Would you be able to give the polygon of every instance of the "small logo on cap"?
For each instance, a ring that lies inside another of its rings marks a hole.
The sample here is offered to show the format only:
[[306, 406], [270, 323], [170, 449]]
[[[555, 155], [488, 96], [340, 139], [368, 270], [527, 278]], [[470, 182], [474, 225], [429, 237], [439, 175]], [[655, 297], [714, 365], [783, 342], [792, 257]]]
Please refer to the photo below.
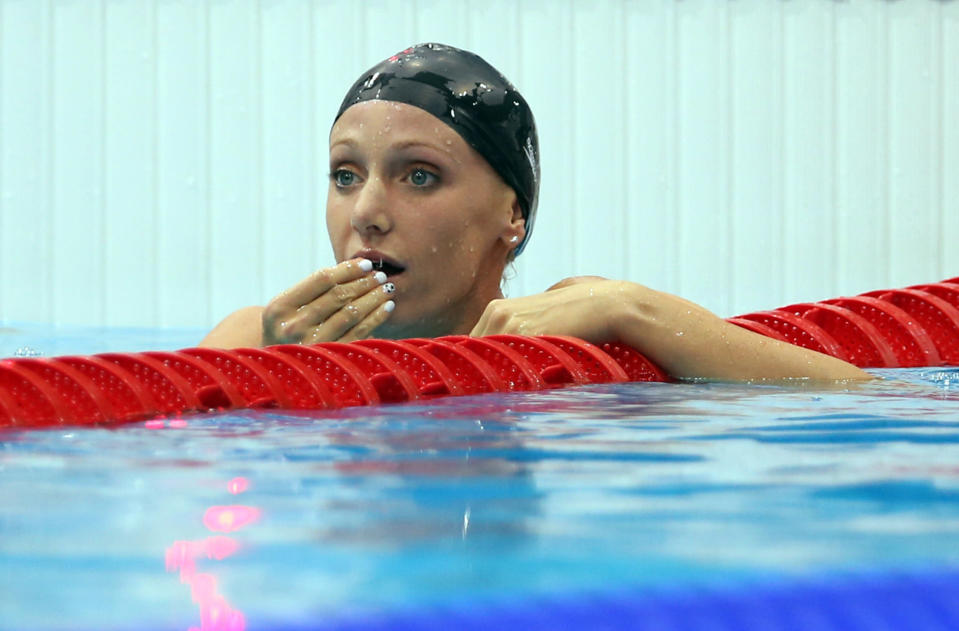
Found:
[[387, 61], [393, 62], [398, 61], [401, 56], [411, 54], [414, 48], [410, 47], [390, 57]]

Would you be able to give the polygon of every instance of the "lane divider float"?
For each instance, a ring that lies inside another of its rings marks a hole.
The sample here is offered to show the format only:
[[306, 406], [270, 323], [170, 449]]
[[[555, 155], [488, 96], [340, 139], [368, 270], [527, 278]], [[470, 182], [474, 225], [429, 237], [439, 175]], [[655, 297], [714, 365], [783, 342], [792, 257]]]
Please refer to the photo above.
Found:
[[[321, 409], [414, 401], [436, 397], [510, 391], [531, 391], [582, 384], [636, 381], [670, 381], [666, 374], [636, 350], [624, 344], [610, 343], [597, 346], [573, 337], [496, 335], [480, 338], [453, 336], [432, 339], [384, 340], [232, 349], [193, 348], [170, 352], [108, 353], [86, 356], [10, 358], [0, 360], [0, 429], [117, 424], [207, 411], [250, 408]], [[784, 307], [729, 318], [729, 322], [767, 336], [828, 354], [865, 368], [959, 365], [959, 277], [940, 282]]]

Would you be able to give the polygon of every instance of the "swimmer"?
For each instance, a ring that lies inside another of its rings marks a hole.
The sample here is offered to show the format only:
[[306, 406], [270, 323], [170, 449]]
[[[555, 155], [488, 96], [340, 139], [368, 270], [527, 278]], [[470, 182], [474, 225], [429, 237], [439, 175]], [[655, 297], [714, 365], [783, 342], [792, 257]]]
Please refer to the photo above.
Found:
[[507, 300], [500, 289], [505, 268], [528, 244], [536, 215], [539, 180], [538, 142], [532, 112], [519, 92], [495, 69], [475, 54], [441, 44], [421, 44], [400, 52], [363, 73], [348, 92], [334, 120], [329, 139], [330, 172], [326, 214], [328, 232], [337, 265], [315, 272], [262, 307], [247, 307], [231, 314], [208, 334], [201, 346], [231, 347], [355, 340], [373, 337], [396, 339], [463, 334], [571, 335], [596, 343], [616, 340], [632, 345], [675, 378], [735, 380], [789, 379], [856, 380], [871, 376], [843, 361], [747, 331], [686, 300], [627, 281], [588, 276], [564, 279], [543, 293]]

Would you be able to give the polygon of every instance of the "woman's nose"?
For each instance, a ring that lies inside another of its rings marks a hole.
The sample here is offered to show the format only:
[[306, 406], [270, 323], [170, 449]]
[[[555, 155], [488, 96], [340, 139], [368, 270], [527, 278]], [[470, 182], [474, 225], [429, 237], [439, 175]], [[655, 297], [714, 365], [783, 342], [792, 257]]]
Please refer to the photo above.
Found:
[[356, 202], [351, 215], [351, 227], [360, 234], [386, 234], [392, 227], [392, 222], [388, 207], [388, 191], [381, 177], [371, 177], [362, 187], [355, 198]]

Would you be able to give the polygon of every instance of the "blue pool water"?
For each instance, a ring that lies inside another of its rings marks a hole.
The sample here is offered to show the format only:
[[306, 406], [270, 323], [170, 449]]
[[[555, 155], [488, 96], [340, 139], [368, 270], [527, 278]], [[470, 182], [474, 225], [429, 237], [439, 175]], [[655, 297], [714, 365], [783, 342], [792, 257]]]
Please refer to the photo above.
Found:
[[[619, 384], [522, 394], [496, 394], [330, 412], [246, 412], [197, 416], [152, 427], [0, 432], [0, 629], [127, 629], [394, 628], [404, 621], [425, 625], [466, 611], [486, 629], [497, 628], [496, 618], [576, 602], [665, 602], [684, 594], [755, 594], [796, 585], [838, 585], [895, 578], [959, 577], [959, 368], [876, 371], [884, 379], [851, 389], [805, 385]], [[0, 357], [26, 347], [47, 354], [187, 346], [195, 332], [78, 331], [56, 336], [27, 326], [0, 331]]]

